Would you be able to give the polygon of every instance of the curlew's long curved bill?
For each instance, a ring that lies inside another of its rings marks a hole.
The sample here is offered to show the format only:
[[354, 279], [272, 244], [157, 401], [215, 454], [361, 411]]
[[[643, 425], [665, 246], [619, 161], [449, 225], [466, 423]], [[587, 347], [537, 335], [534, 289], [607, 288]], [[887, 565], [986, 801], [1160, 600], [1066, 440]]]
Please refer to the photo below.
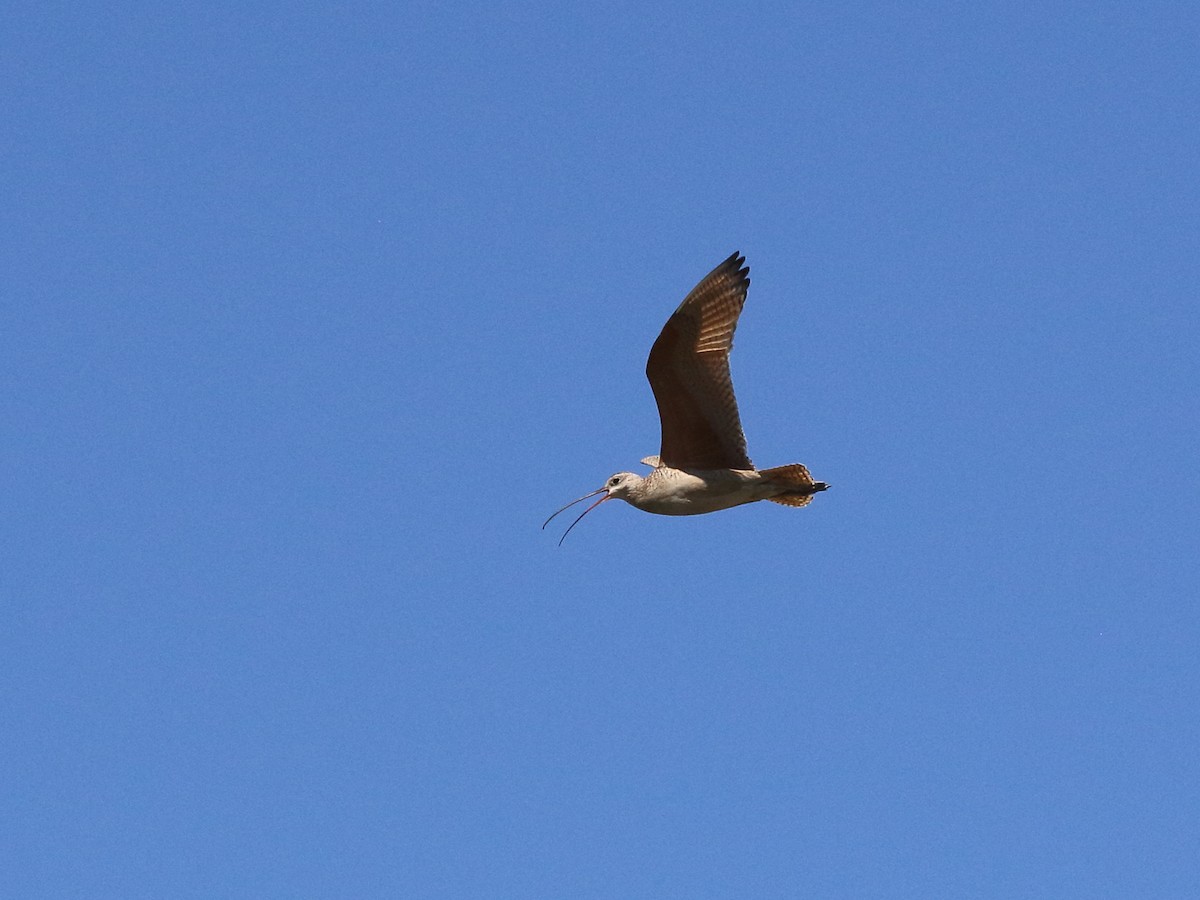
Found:
[[600, 488], [572, 501], [561, 508], [551, 515], [543, 524], [542, 529], [544, 530], [551, 520], [567, 509], [576, 504], [602, 493], [605, 495], [587, 508], [572, 523], [564, 533], [557, 544], [560, 546], [570, 532], [582, 519], [586, 514], [606, 500], [610, 499], [606, 488]]

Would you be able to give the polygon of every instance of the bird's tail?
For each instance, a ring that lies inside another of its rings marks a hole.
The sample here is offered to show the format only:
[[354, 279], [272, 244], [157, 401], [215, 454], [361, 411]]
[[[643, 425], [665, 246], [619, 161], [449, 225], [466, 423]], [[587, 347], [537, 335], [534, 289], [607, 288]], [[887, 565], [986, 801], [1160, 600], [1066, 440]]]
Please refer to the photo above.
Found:
[[773, 502], [794, 507], [803, 507], [811, 502], [814, 494], [828, 489], [829, 484], [814, 481], [805, 466], [800, 464], [792, 464], [764, 470], [760, 474], [772, 484], [782, 489], [779, 495], [768, 498]]

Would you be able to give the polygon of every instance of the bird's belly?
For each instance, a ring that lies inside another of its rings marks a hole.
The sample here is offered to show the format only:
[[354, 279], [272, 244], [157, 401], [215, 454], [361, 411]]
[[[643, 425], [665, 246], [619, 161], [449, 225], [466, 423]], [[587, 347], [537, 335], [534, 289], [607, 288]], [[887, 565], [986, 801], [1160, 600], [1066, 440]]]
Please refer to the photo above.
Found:
[[642, 497], [635, 505], [641, 510], [655, 514], [680, 516], [704, 514], [763, 499], [761, 480], [757, 472], [743, 472], [732, 470], [702, 474], [662, 468], [656, 471], [656, 483], [650, 496]]

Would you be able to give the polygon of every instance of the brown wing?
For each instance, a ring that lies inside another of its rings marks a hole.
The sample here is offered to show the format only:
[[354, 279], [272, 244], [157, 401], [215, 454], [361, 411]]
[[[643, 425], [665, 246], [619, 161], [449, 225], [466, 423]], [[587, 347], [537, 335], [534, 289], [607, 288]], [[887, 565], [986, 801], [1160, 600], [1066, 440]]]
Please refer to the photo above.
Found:
[[737, 322], [749, 287], [748, 267], [743, 267], [744, 259], [736, 252], [701, 280], [669, 319], [650, 351], [646, 372], [658, 406], [662, 431], [661, 464], [686, 469], [754, 468], [748, 456], [733, 389], [728, 359]]

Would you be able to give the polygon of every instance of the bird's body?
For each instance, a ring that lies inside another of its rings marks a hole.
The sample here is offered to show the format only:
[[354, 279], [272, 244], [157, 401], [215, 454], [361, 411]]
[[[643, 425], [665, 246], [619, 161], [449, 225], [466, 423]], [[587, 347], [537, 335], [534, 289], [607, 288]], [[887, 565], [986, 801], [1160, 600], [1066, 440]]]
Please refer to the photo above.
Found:
[[[800, 484], [781, 482], [772, 470], [738, 469], [686, 470], [660, 465], [644, 478], [632, 473], [616, 473], [617, 482], [605, 487], [609, 497], [624, 500], [642, 511], [663, 515], [693, 515], [709, 513], [760, 500], [775, 500], [780, 497], [793, 495]], [[811, 493], [801, 495], [807, 502]]]
[[743, 258], [735, 252], [697, 285], [669, 319], [652, 347], [646, 370], [659, 409], [662, 431], [660, 455], [642, 460], [654, 470], [646, 477], [624, 471], [611, 476], [603, 487], [569, 504], [565, 508], [597, 494], [605, 494], [572, 523], [572, 528], [591, 509], [608, 499], [622, 499], [643, 511], [664, 515], [698, 515], [764, 499], [790, 506], [807, 506], [814, 494], [827, 489], [827, 484], [813, 480], [804, 466], [795, 464], [764, 470], [756, 469], [748, 456], [730, 376], [728, 360], [734, 331], [750, 284]]
[[688, 471], [661, 465], [643, 479], [632, 473], [621, 473], [632, 478], [609, 490], [610, 495], [626, 501], [640, 510], [661, 515], [694, 515], [712, 512], [765, 498], [769, 487], [760, 473], [754, 470], [731, 470]]

